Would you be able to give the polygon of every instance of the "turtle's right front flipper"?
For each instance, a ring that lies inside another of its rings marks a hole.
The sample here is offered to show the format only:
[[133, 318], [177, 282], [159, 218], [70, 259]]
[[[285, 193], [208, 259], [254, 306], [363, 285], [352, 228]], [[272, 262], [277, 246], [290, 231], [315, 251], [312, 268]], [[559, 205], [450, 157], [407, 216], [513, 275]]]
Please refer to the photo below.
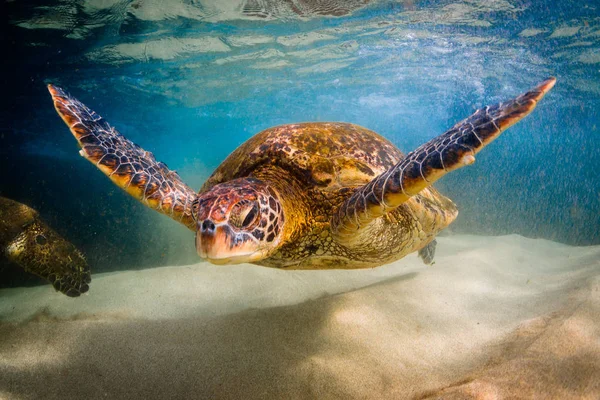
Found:
[[63, 90], [53, 85], [48, 85], [57, 112], [69, 127], [81, 147], [80, 154], [95, 165], [117, 185], [148, 206], [195, 230], [195, 223], [192, 217], [192, 203], [196, 197], [196, 193], [184, 183], [175, 171], [169, 170], [165, 163], [156, 161], [154, 156], [126, 138], [100, 116]]
[[332, 220], [332, 230], [338, 241], [350, 246], [362, 242], [360, 232], [364, 228], [376, 219], [393, 210], [446, 174], [461, 167], [472, 164], [475, 160], [474, 155], [494, 140], [505, 130], [529, 114], [543, 97], [555, 84], [556, 78], [548, 78], [533, 89], [511, 100], [480, 109], [466, 119], [458, 123], [449, 130], [409, 153], [393, 167], [359, 189], [341, 205]]

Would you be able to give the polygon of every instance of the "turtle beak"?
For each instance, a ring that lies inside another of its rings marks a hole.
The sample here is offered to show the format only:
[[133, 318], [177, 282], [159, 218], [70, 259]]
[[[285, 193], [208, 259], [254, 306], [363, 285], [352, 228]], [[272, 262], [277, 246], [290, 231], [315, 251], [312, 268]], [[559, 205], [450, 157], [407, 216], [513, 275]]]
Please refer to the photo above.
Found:
[[236, 240], [236, 235], [228, 225], [216, 225], [209, 220], [205, 220], [199, 225], [196, 236], [196, 248], [200, 257], [214, 264], [222, 265], [227, 264], [236, 264], [255, 261], [256, 252], [256, 244], [250, 241]]

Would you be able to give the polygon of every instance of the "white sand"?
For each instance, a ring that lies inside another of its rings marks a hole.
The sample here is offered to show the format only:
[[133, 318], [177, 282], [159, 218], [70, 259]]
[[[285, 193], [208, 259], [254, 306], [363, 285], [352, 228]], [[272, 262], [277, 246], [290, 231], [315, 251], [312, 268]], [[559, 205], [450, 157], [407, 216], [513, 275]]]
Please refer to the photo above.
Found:
[[53, 292], [50, 287], [0, 290], [0, 399], [124, 398], [337, 399], [420, 398], [477, 399], [514, 398], [600, 398], [600, 246], [579, 248], [512, 235], [501, 237], [452, 236], [440, 238], [435, 265], [427, 268], [413, 255], [388, 266], [362, 271], [281, 271], [253, 266], [218, 267], [205, 264], [95, 275], [88, 294], [74, 300]]

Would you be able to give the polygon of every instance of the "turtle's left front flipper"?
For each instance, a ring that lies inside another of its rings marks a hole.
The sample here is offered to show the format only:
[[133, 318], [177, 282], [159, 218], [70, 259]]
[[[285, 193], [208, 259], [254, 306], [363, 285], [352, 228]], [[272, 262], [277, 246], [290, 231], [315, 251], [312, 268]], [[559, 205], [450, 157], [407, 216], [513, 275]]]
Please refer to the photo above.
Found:
[[466, 119], [460, 122], [443, 134], [433, 139], [411, 152], [396, 165], [359, 189], [341, 205], [332, 220], [332, 230], [338, 241], [347, 245], [361, 242], [357, 233], [375, 219], [395, 209], [400, 205], [449, 172], [473, 163], [475, 159], [474, 155], [495, 139], [505, 130], [529, 114], [545, 94], [554, 86], [556, 78], [549, 78], [533, 89], [509, 101], [480, 109]]
[[57, 112], [68, 126], [81, 147], [80, 154], [95, 165], [117, 185], [148, 206], [195, 230], [195, 223], [192, 217], [192, 205], [197, 193], [184, 183], [175, 171], [169, 170], [166, 164], [157, 161], [152, 153], [146, 151], [126, 138], [101, 117], [82, 103], [63, 90], [53, 85], [48, 85]]

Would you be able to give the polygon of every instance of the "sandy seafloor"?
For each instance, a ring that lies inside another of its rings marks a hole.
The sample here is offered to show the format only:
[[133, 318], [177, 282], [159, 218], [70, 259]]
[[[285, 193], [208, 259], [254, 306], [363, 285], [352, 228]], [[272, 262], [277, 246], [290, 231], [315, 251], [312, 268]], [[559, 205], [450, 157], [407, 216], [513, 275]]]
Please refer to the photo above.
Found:
[[186, 398], [227, 399], [354, 399], [405, 398], [492, 399], [513, 398], [600, 399], [600, 247], [575, 247], [520, 236], [484, 237], [457, 235], [439, 238], [435, 266], [424, 266], [415, 255], [377, 269], [352, 271], [283, 271], [247, 265], [233, 266], [192, 265], [94, 275], [90, 292], [80, 298], [67, 298], [47, 286], [0, 290], [0, 399]]

